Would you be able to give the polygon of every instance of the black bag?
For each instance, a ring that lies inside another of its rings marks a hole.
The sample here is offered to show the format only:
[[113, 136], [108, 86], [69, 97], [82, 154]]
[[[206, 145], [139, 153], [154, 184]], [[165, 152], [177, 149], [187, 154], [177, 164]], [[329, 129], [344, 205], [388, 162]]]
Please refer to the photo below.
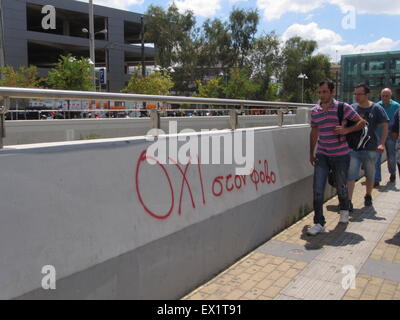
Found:
[[[350, 148], [356, 151], [364, 150], [367, 144], [371, 139], [370, 135], [368, 135], [368, 121], [367, 124], [363, 129], [353, 132], [346, 135], [346, 139]], [[344, 114], [344, 103], [342, 102], [340, 103], [339, 104], [338, 111], [339, 125], [342, 125]], [[355, 126], [356, 122], [350, 120], [346, 120], [348, 121], [346, 127], [350, 127]], [[367, 120], [369, 116], [369, 112], [368, 111], [365, 116]]]

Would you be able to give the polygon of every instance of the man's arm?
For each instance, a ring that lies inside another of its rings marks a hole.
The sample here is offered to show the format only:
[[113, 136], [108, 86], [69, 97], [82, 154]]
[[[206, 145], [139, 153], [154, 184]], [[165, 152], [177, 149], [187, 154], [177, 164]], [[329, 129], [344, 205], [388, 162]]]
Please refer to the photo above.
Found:
[[399, 138], [399, 121], [400, 111], [398, 110], [397, 110], [394, 117], [390, 130], [390, 134], [393, 139], [396, 140]]
[[342, 125], [343, 126], [337, 126], [335, 129], [335, 133], [339, 135], [346, 135], [353, 132], [358, 131], [362, 129], [366, 126], [366, 121], [358, 115], [357, 116], [356, 120], [355, 118], [356, 123], [357, 124], [351, 127], [347, 127], [347, 128]]
[[383, 153], [385, 149], [385, 145], [389, 130], [389, 126], [388, 122], [384, 122], [380, 124], [382, 131], [380, 142], [378, 147], [376, 151], [380, 153]]
[[310, 162], [312, 166], [315, 166], [316, 160], [314, 153], [315, 153], [315, 149], [318, 139], [318, 134], [319, 132], [318, 127], [312, 127], [310, 134]]

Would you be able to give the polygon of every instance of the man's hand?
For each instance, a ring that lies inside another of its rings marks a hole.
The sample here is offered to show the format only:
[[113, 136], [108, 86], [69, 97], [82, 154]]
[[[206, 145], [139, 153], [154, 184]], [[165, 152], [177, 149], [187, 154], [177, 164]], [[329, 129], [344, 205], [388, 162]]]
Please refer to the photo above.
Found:
[[343, 126], [336, 126], [334, 130], [335, 134], [340, 135], [345, 135], [349, 133], [348, 128], [346, 128]]
[[316, 156], [315, 158], [314, 154], [310, 154], [310, 161], [311, 165], [315, 167], [316, 163]]
[[384, 144], [381, 144], [377, 147], [376, 152], [380, 153], [384, 153], [385, 149], [385, 148]]

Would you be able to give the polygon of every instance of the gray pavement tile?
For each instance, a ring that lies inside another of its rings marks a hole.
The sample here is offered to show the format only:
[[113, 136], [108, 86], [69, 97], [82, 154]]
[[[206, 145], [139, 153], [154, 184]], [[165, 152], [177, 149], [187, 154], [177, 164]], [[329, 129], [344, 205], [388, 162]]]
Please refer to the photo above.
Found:
[[391, 263], [386, 261], [380, 261], [373, 259], [368, 259], [360, 271], [360, 274], [364, 274], [393, 281], [400, 283], [400, 264]]
[[314, 259], [320, 254], [323, 249], [317, 250], [306, 250], [304, 246], [285, 242], [275, 240], [271, 240], [256, 250], [258, 252], [275, 256], [287, 258], [304, 262], [310, 262]]

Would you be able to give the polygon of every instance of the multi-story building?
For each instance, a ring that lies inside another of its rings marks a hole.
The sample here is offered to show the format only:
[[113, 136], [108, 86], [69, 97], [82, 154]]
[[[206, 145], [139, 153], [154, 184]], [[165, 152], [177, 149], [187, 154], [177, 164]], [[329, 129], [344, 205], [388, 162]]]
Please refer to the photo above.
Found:
[[360, 83], [366, 83], [371, 89], [371, 100], [376, 101], [380, 100], [380, 94], [381, 90], [387, 87], [392, 89], [394, 98], [396, 99], [400, 99], [400, 51], [393, 51], [389, 52], [386, 52], [359, 54], [347, 55], [342, 56], [341, 61], [341, 98], [345, 101], [352, 102], [354, 99], [353, 94], [355, 86]]
[[[1, 17], [0, 26], [0, 65], [10, 65], [17, 69], [21, 66], [34, 65], [38, 67], [41, 76], [46, 76], [47, 72], [57, 63], [60, 55], [66, 55], [70, 53], [78, 57], [89, 57], [89, 7], [88, 3], [72, 0], [0, 0]], [[141, 41], [141, 14], [95, 5], [94, 10], [95, 52], [96, 67], [107, 67], [107, 82], [101, 90], [105, 91], [118, 92], [125, 86], [129, 79], [132, 66], [139, 66], [142, 60]], [[55, 7], [55, 28], [47, 28], [45, 21], [48, 11], [42, 9], [47, 5]], [[145, 47], [144, 54], [144, 60], [147, 65], [154, 65], [155, 49], [150, 47]]]

